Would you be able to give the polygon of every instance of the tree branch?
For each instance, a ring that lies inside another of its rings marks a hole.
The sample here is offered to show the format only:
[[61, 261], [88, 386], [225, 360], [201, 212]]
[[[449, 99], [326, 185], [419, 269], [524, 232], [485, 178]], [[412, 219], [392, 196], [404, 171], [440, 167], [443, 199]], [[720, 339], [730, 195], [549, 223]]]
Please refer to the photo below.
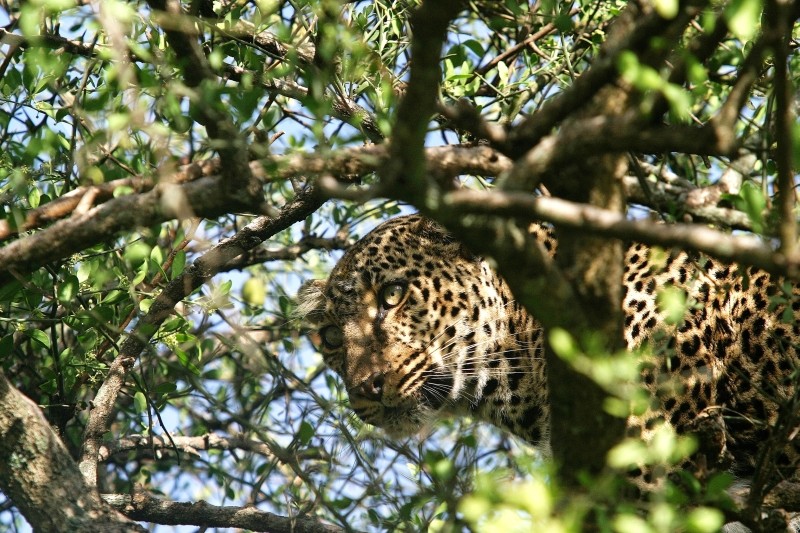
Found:
[[[71, 218], [58, 221], [46, 229], [8, 244], [0, 249], [0, 284], [11, 282], [14, 276], [22, 276], [46, 264], [71, 255], [109, 238], [122, 231], [188, 216], [212, 218], [223, 214], [253, 208], [233, 201], [223, 193], [225, 177], [213, 174], [222, 160], [181, 170], [177, 175], [188, 179], [203, 176], [184, 183], [162, 183], [147, 192], [114, 198], [84, 213], [74, 214]], [[345, 180], [372, 172], [381, 167], [388, 158], [387, 148], [383, 146], [366, 146], [325, 153], [294, 154], [270, 158], [261, 163], [251, 163], [251, 174], [255, 183], [260, 187], [263, 183], [282, 181], [290, 177], [329, 174]], [[487, 147], [465, 148], [456, 146], [430, 149], [426, 151], [432, 162], [431, 171], [443, 176], [466, 174], [493, 176], [508, 168], [508, 161]]]
[[[136, 194], [151, 190], [157, 183], [153, 178], [142, 176], [133, 176], [95, 185], [79, 187], [39, 207], [26, 212], [23, 220], [12, 224], [7, 220], [0, 220], [0, 242], [7, 239], [16, 234], [38, 228], [73, 214], [80, 206], [88, 208], [92, 206], [81, 206], [87, 195], [92, 195], [91, 204], [96, 205], [112, 199], [116, 190], [121, 187], [131, 188]], [[186, 183], [204, 176], [209, 176], [219, 173], [220, 159], [212, 159], [197, 162], [182, 166], [177, 172], [169, 177], [169, 182], [177, 184]], [[85, 210], [76, 214], [82, 214]]]
[[305, 459], [313, 458], [330, 460], [321, 456], [320, 450], [311, 448], [304, 450], [290, 452], [283, 448], [278, 449], [265, 443], [240, 436], [224, 437], [212, 433], [198, 436], [180, 436], [172, 435], [169, 439], [156, 435], [135, 435], [119, 439], [110, 444], [103, 444], [100, 448], [98, 457], [100, 461], [108, 461], [113, 455], [141, 450], [152, 451], [158, 450], [171, 451], [176, 449], [192, 455], [197, 455], [199, 450], [206, 451], [214, 449], [223, 450], [241, 450], [258, 454], [283, 463], [293, 462], [293, 459], [300, 451]]
[[274, 533], [339, 533], [345, 530], [339, 527], [322, 523], [315, 519], [303, 516], [299, 517], [285, 517], [262, 511], [253, 507], [215, 506], [202, 501], [196, 502], [179, 502], [164, 500], [142, 492], [138, 492], [133, 495], [107, 494], [102, 496], [106, 502], [133, 520], [146, 521], [166, 525], [192, 525], [204, 527], [239, 528], [255, 531]]
[[424, 149], [424, 142], [430, 120], [436, 110], [436, 105], [441, 78], [440, 56], [450, 22], [464, 6], [462, 0], [425, 1], [412, 16], [411, 22], [413, 33], [411, 44], [411, 63], [407, 87], [399, 106], [390, 144], [390, 157], [382, 174], [383, 182], [404, 198], [414, 197], [427, 188], [426, 163]]
[[734, 155], [738, 148], [738, 141], [713, 123], [699, 127], [684, 125], [670, 125], [646, 127], [635, 112], [624, 116], [607, 116], [599, 115], [576, 120], [565, 125], [552, 135], [548, 135], [516, 161], [515, 167], [503, 182], [502, 189], [524, 191], [533, 190], [544, 176], [558, 176], [565, 164], [591, 156], [630, 150], [638, 153], [655, 154], [670, 152], [704, 155], [729, 156]]
[[[10, 282], [13, 276], [22, 276], [58, 259], [69, 256], [115, 235], [119, 232], [187, 216], [215, 217], [242, 208], [241, 204], [235, 204], [224, 193], [224, 178], [220, 176], [199, 179], [182, 185], [174, 184], [162, 184], [144, 194], [134, 194], [113, 199], [86, 212], [57, 222], [45, 230], [12, 242], [0, 249], [0, 284]], [[191, 207], [191, 214], [184, 211], [186, 206]]]
[[791, 3], [784, 0], [768, 0], [766, 4], [765, 14], [767, 19], [765, 37], [770, 41], [774, 56], [774, 95], [776, 107], [775, 118], [775, 138], [777, 143], [775, 157], [777, 168], [777, 204], [779, 215], [778, 231], [780, 238], [780, 251], [791, 258], [798, 253], [797, 218], [795, 214], [796, 196], [793, 166], [792, 142], [794, 135], [794, 117], [793, 108], [794, 92], [788, 70], [790, 40], [792, 36], [792, 28], [790, 16]]
[[278, 249], [270, 250], [260, 247], [243, 254], [225, 264], [221, 271], [238, 270], [254, 264], [261, 264], [272, 261], [290, 261], [298, 259], [311, 250], [324, 250], [329, 251], [346, 249], [350, 244], [345, 238], [335, 237], [330, 239], [306, 235], [302, 237], [294, 244]]
[[753, 236], [735, 236], [695, 224], [659, 224], [648, 221], [630, 220], [624, 214], [554, 198], [538, 197], [512, 192], [488, 192], [461, 190], [446, 194], [442, 199], [443, 204], [468, 213], [490, 214], [527, 221], [543, 220], [564, 227], [582, 230], [592, 234], [653, 245], [669, 247], [675, 246], [704, 253], [726, 262], [734, 262], [757, 267], [774, 274], [800, 280], [800, 261], [788, 258]]
[[[0, 284], [12, 281], [12, 274], [22, 276], [48, 263], [71, 255], [111, 237], [119, 232], [141, 226], [148, 226], [178, 217], [179, 213], [164, 197], [164, 188], [171, 188], [171, 197], [183, 198], [195, 216], [211, 218], [240, 209], [239, 205], [229, 205], [223, 194], [219, 193], [221, 177], [215, 174], [221, 162], [217, 159], [184, 166], [176, 172], [175, 184], [153, 186], [148, 178], [131, 178], [101, 186], [95, 200], [110, 199], [88, 211], [56, 222], [46, 229], [8, 244], [0, 250]], [[285, 180], [291, 177], [325, 174], [348, 180], [379, 170], [388, 158], [386, 146], [365, 146], [328, 153], [293, 154], [273, 157], [261, 163], [251, 163], [253, 177], [261, 183]], [[428, 172], [443, 179], [462, 175], [499, 176], [513, 168], [509, 159], [488, 147], [445, 146], [425, 149]], [[749, 221], [744, 213], [715, 207], [706, 200], [687, 204], [684, 212], [700, 219], [744, 229], [749, 228]], [[89, 189], [79, 189], [67, 199], [46, 204], [26, 217], [25, 231], [59, 216], [64, 216]], [[680, 203], [690, 196], [700, 199], [706, 189], [695, 187], [688, 183], [664, 183], [660, 181], [652, 185], [652, 190], [668, 201]], [[632, 201], [658, 209], [643, 192], [633, 177], [625, 180], [628, 194]], [[107, 197], [115, 187], [130, 182], [141, 187], [144, 192], [116, 198]], [[372, 197], [383, 193], [379, 188], [368, 194]], [[345, 190], [327, 190], [333, 197]]]

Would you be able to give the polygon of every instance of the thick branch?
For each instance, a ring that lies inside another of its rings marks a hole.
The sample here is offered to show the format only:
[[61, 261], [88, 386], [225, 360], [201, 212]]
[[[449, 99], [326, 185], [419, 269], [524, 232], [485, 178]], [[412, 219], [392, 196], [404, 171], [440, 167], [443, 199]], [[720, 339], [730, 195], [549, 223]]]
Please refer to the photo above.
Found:
[[[0, 283], [10, 282], [13, 273], [24, 275], [48, 263], [71, 255], [111, 237], [119, 232], [142, 226], [148, 226], [176, 218], [178, 214], [164, 198], [164, 188], [171, 188], [170, 197], [183, 198], [195, 216], [211, 218], [242, 209], [241, 205], [231, 205], [219, 191], [221, 177], [215, 174], [220, 160], [188, 165], [180, 169], [174, 184], [147, 190], [153, 183], [146, 178], [130, 178], [147, 192], [111, 199], [84, 213], [75, 213], [71, 218], [59, 220], [46, 229], [10, 243], [0, 249]], [[379, 169], [389, 157], [386, 146], [365, 146], [328, 153], [295, 154], [274, 157], [262, 163], [251, 164], [254, 177], [260, 182], [281, 181], [291, 177], [326, 174], [342, 179], [364, 175]], [[510, 160], [487, 146], [472, 147], [446, 146], [425, 149], [425, 155], [429, 173], [444, 178], [467, 174], [483, 176], [498, 176], [513, 168]], [[686, 197], [700, 198], [705, 190], [686, 183], [679, 185], [659, 182], [651, 185], [653, 191], [683, 208], [684, 212], [703, 220], [743, 229], [749, 228], [746, 216], [739, 212], [718, 208], [708, 201], [685, 204]], [[89, 189], [83, 189], [69, 199], [46, 204], [29, 217], [31, 225], [43, 223], [54, 217], [65, 215]], [[643, 192], [634, 179], [625, 180], [628, 194], [634, 202], [658, 209]], [[95, 201], [102, 199], [105, 189], [101, 186]], [[369, 196], [374, 196], [381, 191], [373, 191]]]
[[644, 127], [637, 114], [629, 114], [621, 117], [600, 115], [572, 121], [557, 132], [544, 138], [517, 161], [515, 167], [504, 182], [503, 189], [530, 191], [546, 176], [559, 176], [565, 165], [595, 155], [628, 151], [649, 154], [672, 152], [703, 155], [730, 156], [737, 151], [737, 140], [715, 122], [702, 126], [677, 125]]
[[0, 470], [0, 489], [10, 498], [36, 531], [51, 532], [75, 531], [90, 532], [144, 532], [143, 528], [115, 512], [102, 503], [94, 490], [86, 485], [77, 466], [37, 406], [9, 383], [4, 374], [0, 373]]
[[[151, 190], [156, 185], [156, 181], [149, 177], [136, 176], [111, 181], [95, 185], [79, 187], [37, 208], [26, 212], [23, 220], [14, 225], [10, 224], [8, 220], [0, 220], [0, 242], [16, 234], [38, 228], [47, 224], [74, 214], [81, 214], [89, 208], [114, 198], [114, 192], [121, 187], [128, 187], [139, 193]], [[170, 176], [170, 183], [185, 183], [203, 177], [219, 173], [219, 159], [213, 159], [196, 162], [183, 166], [174, 175]], [[87, 205], [82, 205], [91, 194], [91, 203]], [[75, 212], [82, 207], [86, 207], [81, 211]]]
[[201, 179], [182, 185], [161, 185], [146, 193], [124, 196], [107, 202], [86, 212], [57, 222], [45, 230], [13, 242], [0, 249], [0, 284], [10, 282], [12, 274], [21, 275], [33, 271], [48, 263], [80, 251], [113, 236], [122, 231], [158, 223], [187, 215], [183, 208], [188, 207], [192, 214], [203, 217], [214, 217], [243, 208], [241, 204], [237, 205], [224, 195], [224, 177], [217, 176]]
[[78, 465], [79, 470], [87, 485], [95, 488], [98, 484], [97, 459], [100, 445], [103, 434], [107, 431], [110, 421], [115, 411], [116, 398], [124, 384], [127, 374], [135, 364], [135, 357], [119, 355], [112, 363], [104, 380], [91, 404], [92, 408], [84, 432], [81, 455]]
[[[752, 230], [751, 222], [745, 213], [731, 209], [716, 207], [722, 192], [735, 193], [729, 190], [722, 191], [719, 186], [698, 187], [685, 180], [680, 180], [663, 169], [649, 169], [650, 173], [657, 174], [658, 180], [648, 184], [650, 190], [644, 191], [635, 176], [627, 176], [623, 183], [630, 202], [660, 210], [667, 204], [675, 206], [681, 214], [689, 215], [697, 220], [737, 229]], [[296, 154], [272, 157], [263, 166], [257, 163], [250, 164], [256, 178], [263, 182], [281, 180], [302, 175], [326, 173], [337, 177], [362, 175], [377, 170], [388, 157], [386, 147], [367, 146], [342, 150], [329, 154]], [[66, 195], [27, 212], [19, 227], [14, 227], [5, 220], [0, 220], [0, 242], [18, 233], [33, 230], [67, 217], [84, 214], [75, 211], [87, 195], [93, 195], [91, 207], [113, 200], [113, 191], [119, 187], [130, 187], [140, 194], [150, 191], [157, 184], [152, 178], [137, 176], [109, 182], [95, 186], [79, 187]], [[445, 179], [464, 174], [491, 177], [501, 176], [513, 168], [512, 160], [486, 146], [469, 147], [444, 146], [425, 149], [428, 171], [434, 176]], [[184, 165], [170, 178], [170, 182], [180, 184], [219, 174], [219, 158]], [[195, 206], [194, 212], [203, 217], [205, 206]], [[52, 260], [59, 259], [48, 247]], [[41, 240], [37, 246], [51, 246]]]

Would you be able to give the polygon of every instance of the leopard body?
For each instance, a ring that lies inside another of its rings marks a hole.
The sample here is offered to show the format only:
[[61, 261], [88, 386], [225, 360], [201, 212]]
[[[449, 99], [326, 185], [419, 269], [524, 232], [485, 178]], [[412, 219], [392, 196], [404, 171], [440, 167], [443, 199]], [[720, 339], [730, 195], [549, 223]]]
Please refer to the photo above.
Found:
[[[326, 280], [307, 282], [299, 292], [299, 309], [318, 331], [323, 359], [344, 380], [354, 412], [365, 421], [398, 436], [413, 434], [444, 416], [465, 415], [494, 424], [548, 451], [550, 419], [541, 326], [514, 298], [505, 281], [482, 259], [473, 255], [438, 225], [416, 214], [385, 221], [347, 251]], [[800, 318], [800, 290], [755, 268], [742, 268], [683, 252], [668, 252], [634, 243], [626, 249], [623, 285], [624, 336], [630, 350], [651, 343], [662, 347], [642, 371], [643, 380], [659, 406], [646, 415], [630, 416], [628, 423], [631, 434], [646, 433], [657, 420], [684, 432], [692, 429], [700, 418], [709, 414], [724, 420], [726, 453], [734, 455], [738, 469], [753, 469], [755, 446], [767, 439], [782, 404], [794, 395], [799, 360]], [[665, 288], [680, 291], [688, 303], [682, 320], [668, 322], [656, 296]], [[549, 228], [534, 225], [532, 229], [545, 251], [555, 255], [558, 246]], [[795, 464], [797, 456], [787, 449], [778, 459], [784, 464]]]

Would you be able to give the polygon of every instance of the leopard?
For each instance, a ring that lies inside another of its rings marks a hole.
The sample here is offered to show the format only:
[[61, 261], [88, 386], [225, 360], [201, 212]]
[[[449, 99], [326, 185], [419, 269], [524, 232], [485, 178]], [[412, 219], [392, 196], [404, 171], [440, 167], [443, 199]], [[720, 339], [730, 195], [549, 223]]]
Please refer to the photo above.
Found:
[[[383, 429], [391, 438], [420, 434], [440, 419], [463, 415], [499, 427], [538, 448], [546, 456], [550, 454], [550, 414], [544, 345], [544, 328], [515, 298], [508, 285], [485, 258], [475, 255], [439, 224], [417, 213], [385, 220], [346, 251], [326, 279], [306, 281], [297, 294], [297, 311], [310, 325], [325, 364], [343, 379], [352, 411], [365, 422]], [[725, 466], [745, 475], [756, 467], [756, 448], [768, 439], [782, 407], [794, 397], [800, 363], [800, 288], [757, 268], [728, 263], [683, 250], [667, 250], [633, 242], [625, 245], [622, 306], [625, 344], [630, 351], [659, 344], [641, 370], [641, 380], [658, 405], [649, 415], [631, 414], [627, 420], [629, 434], [643, 436], [656, 420], [682, 433], [695, 432], [702, 417], [710, 416], [724, 424], [724, 454], [734, 460]], [[559, 247], [552, 227], [537, 222], [529, 228], [544, 253], [554, 257]], [[680, 292], [686, 300], [681, 318], [669, 317], [657, 296], [666, 289]], [[788, 468], [796, 468], [798, 454], [786, 448], [776, 459]]]

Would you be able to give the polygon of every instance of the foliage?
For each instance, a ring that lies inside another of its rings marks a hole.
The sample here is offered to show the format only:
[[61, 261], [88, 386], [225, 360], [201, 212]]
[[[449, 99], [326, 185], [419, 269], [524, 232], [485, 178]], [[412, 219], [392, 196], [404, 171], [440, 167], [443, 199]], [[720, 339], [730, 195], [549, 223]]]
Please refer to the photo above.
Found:
[[[0, 371], [37, 404], [76, 460], [80, 457], [93, 402], [128, 338], [143, 334], [145, 344], [113, 405], [114, 414], [103, 436], [98, 487], [101, 493], [149, 492], [170, 500], [254, 507], [284, 516], [307, 516], [349, 530], [528, 531], [532, 524], [551, 531], [577, 531], [587, 517], [607, 531], [714, 531], [731, 508], [724, 493], [728, 478], [711, 478], [702, 485], [667, 484], [643, 503], [627, 499], [616, 475], [604, 477], [566, 507], [546, 463], [530, 448], [467, 420], [442, 423], [425, 438], [393, 442], [346, 410], [346, 391], [315, 354], [301, 324], [291, 318], [292, 296], [302, 280], [326, 275], [342, 249], [381, 220], [411, 209], [400, 192], [376, 189], [383, 160], [353, 172], [335, 160], [336, 152], [393, 138], [412, 63], [411, 44], [419, 1], [258, 0], [253, 2], [149, 2], [36, 0], [2, 5], [0, 37], [0, 237], [3, 247], [37, 245], [46, 259], [30, 267], [0, 265]], [[647, 212], [667, 222], [693, 220], [777, 236], [786, 220], [778, 201], [777, 114], [786, 111], [775, 89], [775, 67], [752, 58], [774, 2], [755, 0], [707, 3], [659, 0], [652, 3], [667, 24], [688, 10], [693, 13], [672, 44], [662, 35], [616, 55], [607, 77], [637, 95], [629, 110], [639, 125], [707, 125], [724, 115], [748, 68], [756, 71], [733, 121], [718, 125], [737, 140], [737, 150], [660, 143], [648, 152], [621, 132], [604, 148], [576, 143], [571, 154], [600, 149], [631, 154], [632, 219]], [[525, 3], [474, 0], [450, 22], [442, 56], [439, 115], [428, 126], [425, 145], [480, 145], [489, 135], [473, 122], [514, 129], [571, 89], [583, 73], [603, 62], [610, 25], [628, 4], [617, 0]], [[182, 295], [167, 317], [148, 330], [148, 313], [172, 281], [188, 279], [207, 254], [264, 218], [279, 220], [283, 215], [295, 221], [259, 237], [265, 241], [212, 271], [213, 277]], [[565, 336], [561, 355], [617, 396], [608, 405], [619, 414], [637, 394], [620, 394], [619, 375], [636, 376], [636, 360], [587, 356]], [[609, 457], [616, 468], [652, 461], [666, 467], [687, 454], [685, 441], [665, 431], [654, 448], [626, 440]], [[338, 179], [322, 193], [341, 197], [348, 183], [353, 201], [332, 199], [306, 213], [294, 210], [318, 176]], [[189, 203], [182, 187], [222, 176], [220, 189], [209, 189], [208, 203]], [[497, 174], [464, 170], [458, 183], [481, 191], [495, 186]], [[281, 173], [297, 155], [322, 156], [329, 168]], [[0, 518], [5, 527], [22, 527], [15, 501], [5, 501]], [[686, 203], [687, 193], [717, 190], [714, 203]], [[255, 168], [258, 203], [249, 199], [247, 168]], [[800, 71], [793, 43], [786, 61], [791, 77]], [[684, 306], [680, 294], [663, 294], [664, 306]], [[798, 7], [790, 1], [791, 25]]]

